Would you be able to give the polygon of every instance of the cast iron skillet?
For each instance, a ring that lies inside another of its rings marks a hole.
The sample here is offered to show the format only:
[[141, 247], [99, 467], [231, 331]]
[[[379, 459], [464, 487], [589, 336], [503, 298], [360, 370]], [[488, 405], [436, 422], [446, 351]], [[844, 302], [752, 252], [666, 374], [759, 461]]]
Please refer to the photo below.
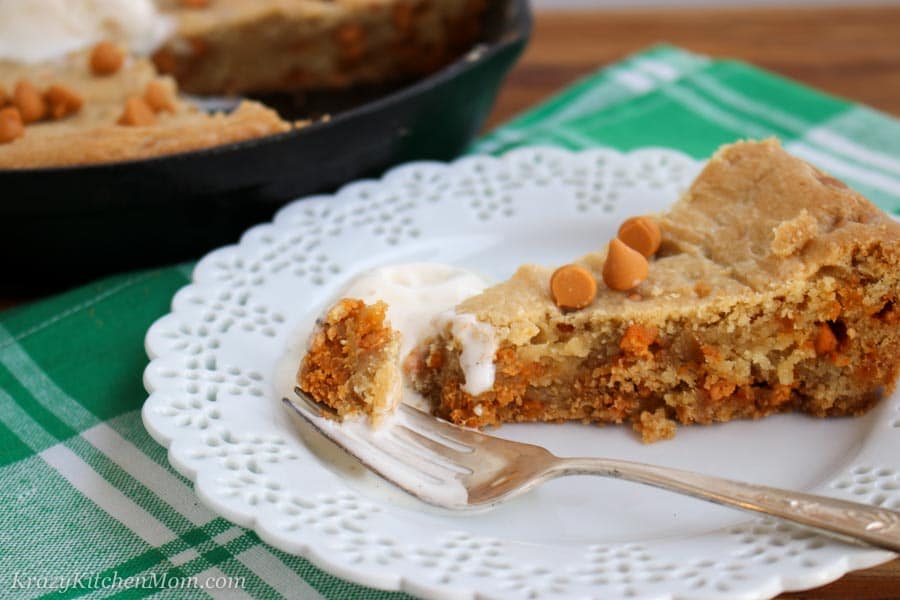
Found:
[[491, 3], [481, 43], [473, 51], [433, 75], [301, 129], [274, 136], [209, 149], [150, 159], [87, 166], [0, 171], [0, 291], [56, 289], [106, 273], [197, 258], [209, 249], [235, 241], [247, 226], [270, 219], [275, 210], [286, 201], [300, 196], [327, 191], [356, 178], [377, 175], [391, 165], [414, 159], [447, 160], [459, 154], [480, 130], [505, 75], [524, 48], [532, 26], [528, 0], [509, 0]]

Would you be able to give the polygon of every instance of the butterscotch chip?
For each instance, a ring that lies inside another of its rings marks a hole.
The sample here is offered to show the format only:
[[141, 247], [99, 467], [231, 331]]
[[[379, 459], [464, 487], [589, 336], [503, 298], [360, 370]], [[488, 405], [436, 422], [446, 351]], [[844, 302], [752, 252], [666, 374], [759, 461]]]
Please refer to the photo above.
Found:
[[122, 66], [125, 56], [124, 51], [118, 46], [112, 42], [104, 41], [95, 45], [91, 52], [89, 62], [91, 70], [95, 75], [104, 76], [116, 73]]
[[12, 103], [18, 110], [22, 120], [26, 124], [41, 120], [47, 115], [47, 104], [37, 87], [29, 81], [25, 80], [21, 80], [16, 85], [13, 92]]
[[83, 98], [76, 92], [65, 85], [54, 84], [49, 87], [45, 93], [45, 98], [49, 107], [50, 116], [54, 119], [60, 119], [79, 111], [83, 104]]
[[14, 107], [8, 107], [0, 109], [0, 144], [9, 143], [25, 134], [25, 130], [23, 121], [18, 109]]
[[649, 257], [656, 253], [661, 243], [661, 232], [659, 227], [655, 220], [649, 217], [643, 216], [639, 216], [630, 218], [623, 222], [618, 231], [618, 238], [630, 247], [636, 250], [646, 257]]
[[701, 280], [695, 283], [694, 288], [694, 292], [699, 298], [703, 298], [707, 296], [711, 293], [712, 289], [709, 283], [705, 281]]
[[1, 84], [0, 86], [0, 108], [1, 108], [6, 104], [7, 100], [7, 94], [5, 89]]
[[157, 120], [154, 112], [144, 99], [137, 97], [132, 97], [127, 100], [124, 110], [118, 121], [118, 124], [129, 126], [145, 126], [154, 124]]
[[823, 323], [819, 325], [814, 343], [815, 350], [817, 354], [827, 354], [835, 351], [838, 346], [838, 341], [835, 335], [831, 329], [827, 324]]
[[581, 266], [569, 264], [558, 268], [552, 275], [550, 279], [550, 287], [552, 296], [557, 306], [564, 309], [581, 309], [591, 304], [596, 296], [597, 284], [591, 272]]
[[154, 112], [167, 111], [165, 112], [175, 113], [175, 104], [169, 89], [161, 81], [155, 80], [148, 83], [145, 91], [144, 98], [146, 102]]
[[639, 252], [633, 249], [618, 239], [614, 239], [610, 242], [609, 249], [603, 271], [603, 280], [609, 288], [620, 291], [630, 290], [636, 287], [647, 277], [649, 266], [647, 259]]

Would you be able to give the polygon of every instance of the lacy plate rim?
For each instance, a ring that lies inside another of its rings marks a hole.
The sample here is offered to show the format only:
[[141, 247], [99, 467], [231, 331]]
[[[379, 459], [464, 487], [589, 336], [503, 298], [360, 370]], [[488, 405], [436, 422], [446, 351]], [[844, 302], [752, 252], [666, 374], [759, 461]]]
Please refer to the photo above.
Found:
[[[317, 550], [318, 533], [313, 533], [301, 541], [288, 542], [264, 528], [259, 516], [252, 511], [234, 512], [210, 493], [199, 472], [184, 457], [183, 440], [156, 427], [156, 418], [149, 410], [160, 388], [154, 367], [177, 352], [159, 352], [153, 341], [153, 333], [180, 313], [179, 299], [189, 294], [221, 289], [220, 283], [196, 278], [211, 262], [224, 253], [238, 255], [254, 244], [254, 235], [289, 227], [289, 213], [299, 207], [338, 202], [357, 186], [388, 186], [405, 172], [417, 168], [439, 169], [451, 173], [462, 166], [476, 162], [498, 164], [541, 153], [564, 157], [607, 156], [619, 160], [662, 153], [692, 162], [698, 167], [703, 163], [676, 150], [659, 147], [643, 147], [625, 153], [602, 147], [575, 152], [550, 146], [529, 146], [512, 149], [501, 156], [465, 156], [451, 162], [417, 161], [395, 166], [377, 179], [366, 179], [350, 182], [331, 194], [321, 194], [294, 200], [279, 210], [270, 222], [254, 226], [243, 233], [238, 243], [213, 250], [198, 261], [190, 282], [178, 291], [173, 298], [171, 312], [157, 320], [150, 328], [145, 339], [145, 348], [150, 360], [144, 372], [144, 383], [149, 395], [142, 411], [143, 423], [153, 439], [168, 449], [168, 458], [171, 465], [194, 484], [195, 493], [202, 502], [216, 513], [244, 527], [252, 528], [262, 540], [286, 552], [301, 555], [326, 572], [349, 581], [382, 589], [402, 591], [436, 598], [453, 597], [476, 597], [479, 593], [475, 587], [461, 588], [432, 585], [422, 578], [403, 574], [375, 579], [371, 574], [348, 565], [346, 561]], [[802, 573], [780, 573], [773, 583], [772, 579], [758, 581], [753, 589], [759, 597], [769, 597], [785, 591], [806, 589], [832, 582], [852, 570], [870, 567], [891, 560], [895, 555], [889, 552], [866, 548], [847, 548], [847, 552], [814, 571], [807, 569]], [[710, 590], [704, 590], [704, 598], [729, 597], [727, 592], [710, 595]], [[682, 589], [667, 596], [674, 598], [688, 597]]]

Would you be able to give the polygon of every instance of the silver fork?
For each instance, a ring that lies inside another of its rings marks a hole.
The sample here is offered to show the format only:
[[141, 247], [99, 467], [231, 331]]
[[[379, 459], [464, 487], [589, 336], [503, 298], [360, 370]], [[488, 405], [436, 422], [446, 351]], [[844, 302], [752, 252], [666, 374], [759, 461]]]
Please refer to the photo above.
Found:
[[310, 399], [297, 387], [296, 398], [282, 400], [317, 430], [377, 474], [426, 503], [452, 510], [484, 509], [524, 493], [553, 478], [569, 475], [599, 475], [641, 483], [748, 511], [769, 515], [804, 525], [847, 541], [860, 542], [900, 553], [900, 512], [864, 504], [731, 480], [672, 468], [605, 458], [561, 458], [538, 446], [505, 440], [453, 425], [402, 403], [393, 418], [378, 429], [372, 429], [364, 419], [337, 421], [328, 409]]

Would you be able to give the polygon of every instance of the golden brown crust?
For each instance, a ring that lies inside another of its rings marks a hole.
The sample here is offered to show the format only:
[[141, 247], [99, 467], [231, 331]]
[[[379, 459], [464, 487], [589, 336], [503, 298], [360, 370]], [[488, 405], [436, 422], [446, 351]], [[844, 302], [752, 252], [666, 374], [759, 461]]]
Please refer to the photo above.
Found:
[[[447, 332], [421, 349], [414, 378], [417, 388], [438, 404], [440, 414], [470, 426], [494, 425], [506, 421], [536, 420], [631, 421], [646, 441], [668, 437], [671, 421], [703, 424], [795, 410], [818, 416], [859, 415], [892, 389], [900, 369], [900, 331], [896, 326], [900, 303], [900, 226], [858, 194], [788, 154], [775, 141], [735, 143], [716, 154], [685, 195], [660, 221], [664, 242], [636, 296], [601, 288], [593, 305], [577, 312], [563, 313], [553, 303], [548, 292], [549, 269], [532, 265], [522, 267], [512, 278], [461, 304], [458, 309], [494, 326], [500, 348], [494, 360], [498, 371], [493, 390], [474, 397], [460, 391], [459, 343]], [[604, 252], [585, 255], [579, 262], [599, 275], [606, 257]]]

